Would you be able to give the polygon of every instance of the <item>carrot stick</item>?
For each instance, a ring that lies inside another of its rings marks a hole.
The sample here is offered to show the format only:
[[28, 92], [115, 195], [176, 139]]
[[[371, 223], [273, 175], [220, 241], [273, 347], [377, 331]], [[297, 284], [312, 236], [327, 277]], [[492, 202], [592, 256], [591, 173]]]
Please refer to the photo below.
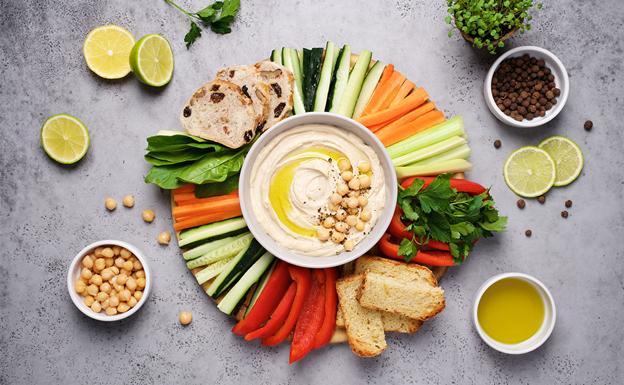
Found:
[[425, 103], [428, 98], [427, 92], [422, 88], [418, 88], [411, 93], [408, 97], [395, 106], [382, 111], [376, 112], [358, 119], [359, 122], [365, 126], [374, 125], [387, 122], [412, 110]]
[[375, 133], [382, 143], [387, 147], [402, 140], [428, 128], [444, 121], [444, 114], [438, 110], [433, 110], [404, 125], [395, 128], [391, 127], [389, 131], [387, 127], [381, 129]]
[[370, 100], [362, 113], [362, 117], [363, 116], [370, 113], [372, 108], [379, 98], [381, 93], [384, 86], [388, 81], [394, 72], [394, 68], [393, 64], [388, 64], [384, 69], [381, 77], [372, 95]]
[[388, 94], [379, 108], [378, 111], [384, 110], [388, 108], [395, 97], [396, 97], [402, 86], [407, 80], [403, 75], [403, 81], [400, 83], [395, 84], [393, 88]]
[[378, 97], [376, 100], [369, 102], [369, 105], [373, 104], [366, 115], [375, 113], [382, 110], [384, 103], [392, 96], [394, 91], [399, 89], [405, 78], [399, 71], [394, 71], [386, 83], [383, 84]]
[[238, 197], [228, 197], [221, 200], [213, 201], [206, 203], [198, 203], [174, 207], [173, 212], [173, 217], [180, 217], [190, 215], [201, 215], [216, 212], [221, 212], [230, 211], [237, 208], [240, 208], [240, 201]]
[[216, 196], [205, 198], [199, 198], [195, 197], [194, 193], [188, 193], [180, 194], [174, 197], [174, 201], [178, 206], [185, 205], [201, 203], [205, 203], [216, 202], [225, 199], [229, 197], [238, 197], [238, 191], [236, 190], [232, 192], [232, 193], [220, 196]]
[[376, 128], [369, 128], [374, 132], [386, 127], [390, 130], [398, 129], [398, 127], [402, 126], [412, 121], [430, 111], [435, 110], [435, 104], [432, 102], [427, 102], [408, 113], [392, 121], [387, 124], [383, 124], [374, 126]]
[[206, 224], [224, 220], [240, 216], [242, 215], [240, 207], [236, 208], [238, 209], [225, 212], [212, 213], [199, 216], [195, 216], [189, 219], [175, 223], [173, 227], [175, 231], [181, 231], [181, 230]]
[[193, 192], [195, 189], [195, 185], [193, 184], [187, 184], [173, 190], [174, 194], [180, 193]]
[[390, 103], [389, 106], [394, 106], [404, 99], [413, 91], [415, 87], [414, 83], [406, 79], [406, 80], [401, 86], [394, 98]]

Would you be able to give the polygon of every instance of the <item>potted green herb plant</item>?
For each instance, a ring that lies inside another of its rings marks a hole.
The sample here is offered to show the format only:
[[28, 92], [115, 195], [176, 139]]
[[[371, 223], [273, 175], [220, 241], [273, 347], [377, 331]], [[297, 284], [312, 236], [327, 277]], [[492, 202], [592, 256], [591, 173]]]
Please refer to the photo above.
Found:
[[[533, 0], [447, 0], [449, 14], [445, 19], [448, 24], [453, 25], [458, 29], [463, 38], [479, 49], [486, 49], [493, 54], [500, 48], [504, 46], [504, 41], [515, 35], [531, 29], [530, 22], [532, 18], [528, 11], [533, 8], [542, 9], [542, 3], [535, 4]], [[449, 38], [453, 33], [452, 29], [449, 33]]]

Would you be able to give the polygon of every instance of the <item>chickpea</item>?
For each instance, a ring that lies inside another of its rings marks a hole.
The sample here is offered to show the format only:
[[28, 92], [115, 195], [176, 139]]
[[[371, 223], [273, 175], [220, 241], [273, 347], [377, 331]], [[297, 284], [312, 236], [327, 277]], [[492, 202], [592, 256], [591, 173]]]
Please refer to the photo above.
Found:
[[123, 302], [122, 302], [117, 306], [117, 310], [120, 314], [121, 313], [127, 312], [130, 308], [130, 307], [127, 303]]
[[94, 250], [94, 254], [96, 258], [98, 258], [102, 256], [102, 253], [101, 255], [103, 248], [104, 247], [98, 247]]
[[333, 227], [335, 225], [336, 221], [333, 217], [329, 216], [324, 219], [322, 225], [323, 223], [323, 227], [328, 228], [328, 229]]
[[120, 302], [126, 302], [131, 296], [131, 292], [127, 289], [123, 289], [118, 295]]
[[94, 284], [90, 284], [92, 285], [87, 286], [86, 290], [89, 295], [95, 297], [99, 291], [99, 288]]
[[91, 269], [93, 266], [94, 261], [90, 254], [84, 257], [82, 261], [82, 265], [84, 268]]
[[111, 266], [110, 269], [115, 275], [119, 274], [120, 270], [115, 266]]
[[79, 279], [81, 281], [86, 284], [90, 283], [88, 281], [90, 280], [83, 278], [85, 277], [80, 276]]
[[336, 205], [340, 204], [342, 200], [342, 196], [341, 195], [337, 193], [332, 193], [330, 197], [330, 202], [335, 205]]
[[352, 251], [355, 245], [353, 241], [351, 240], [346, 240], [343, 245], [346, 251]]
[[127, 259], [131, 257], [132, 256], [131, 252], [124, 248], [122, 248], [120, 252], [120, 256], [124, 259]]
[[106, 310], [110, 305], [109, 304], [109, 300], [107, 299], [102, 302], [101, 303], [102, 309]]
[[328, 205], [328, 209], [332, 212], [334, 212], [339, 209], [339, 205], [334, 204], [330, 202]]
[[132, 208], [134, 206], [135, 202], [134, 196], [132, 195], [126, 195], [125, 197], [124, 195], [122, 202], [124, 206], [128, 208]]
[[350, 191], [348, 194], [349, 197], [354, 197], [356, 198], [360, 196], [360, 192], [358, 191]]
[[160, 233], [157, 238], [157, 242], [162, 245], [167, 245], [170, 243], [171, 239], [171, 235], [169, 231], [164, 231]]
[[360, 207], [364, 207], [368, 204], [368, 200], [367, 198], [363, 196], [359, 196], [357, 199], [358, 199], [358, 204]]
[[132, 271], [131, 270], [127, 270], [122, 268], [120, 271], [120, 274], [123, 274], [127, 276], [128, 277], [130, 277], [132, 275]]
[[105, 258], [110, 258], [114, 257], [114, 252], [112, 248], [108, 247], [107, 247], [103, 249], [101, 253], [101, 256]]
[[100, 285], [100, 291], [108, 294], [112, 291], [112, 287], [109, 282], [105, 282]]
[[356, 230], [361, 232], [362, 231], [365, 229], [365, 223], [360, 220], [359, 219], [355, 226], [355, 228]]
[[101, 275], [97, 274], [94, 274], [89, 281], [91, 283], [99, 287], [103, 282]]
[[339, 195], [343, 196], [347, 194], [349, 192], [349, 188], [347, 184], [340, 182], [337, 186], [336, 191]]
[[137, 284], [135, 279], [131, 277], [127, 279], [126, 286], [126, 287], [131, 293], [135, 291], [137, 287]]
[[341, 174], [342, 179], [346, 181], [347, 182], [351, 181], [353, 178], [354, 177], [353, 172], [346, 170], [348, 171], [343, 171]]
[[149, 209], [145, 209], [147, 210], [143, 210], [142, 215], [143, 220], [148, 223], [149, 223], [153, 222], [155, 218], [155, 214], [153, 210]]
[[131, 308], [135, 306], [138, 302], [136, 298], [132, 297], [130, 297], [127, 303], [128, 303], [128, 304]]
[[336, 231], [343, 233], [345, 233], [348, 229], [348, 225], [344, 222], [337, 222], [334, 227]]
[[78, 280], [75, 284], [75, 290], [78, 294], [82, 294], [85, 293], [87, 287], [85, 283], [81, 280]]
[[114, 260], [115, 267], [122, 268], [125, 261], [122, 257], [119, 257]]
[[137, 261], [133, 261], [133, 270], [136, 271], [141, 270], [142, 268], [142, 263], [141, 265], [140, 261], [136, 260]]
[[188, 311], [183, 311], [179, 313], [179, 320], [180, 324], [184, 326], [189, 325], [192, 321], [192, 313]]
[[96, 272], [100, 272], [102, 270], [106, 267], [104, 258], [99, 258], [95, 260], [94, 265], [94, 269]]
[[352, 197], [347, 199], [347, 204], [348, 208], [357, 208], [359, 204], [358, 198]]
[[114, 275], [113, 271], [109, 268], [105, 268], [101, 273], [101, 276], [104, 281], [109, 281]]
[[141, 290], [145, 288], [146, 284], [146, 280], [145, 277], [140, 277], [136, 279], [137, 288]]
[[321, 241], [326, 241], [329, 239], [330, 235], [330, 233], [328, 229], [323, 227], [319, 227], [317, 230], [317, 238]]
[[137, 278], [145, 278], [145, 272], [144, 270], [140, 270], [135, 273]]
[[353, 190], [359, 190], [360, 188], [360, 177], [352, 179], [348, 184], [348, 187]]
[[91, 307], [95, 300], [93, 296], [89, 295], [86, 295], [84, 299], [84, 303], [87, 307]]
[[123, 264], [122, 268], [123, 270], [132, 271], [133, 267], [133, 262], [128, 260], [126, 260]]
[[360, 187], [362, 189], [366, 189], [370, 187], [371, 185], [371, 179], [368, 175], [364, 174], [358, 176]]
[[118, 256], [119, 255], [122, 248], [119, 246], [118, 245], [114, 245], [113, 247], [112, 245], [112, 249], [113, 251], [115, 256]]
[[371, 169], [371, 163], [368, 161], [360, 161], [358, 165], [358, 169], [360, 172], [361, 173], [366, 173], [370, 171]]
[[348, 217], [347, 215], [346, 221], [345, 221], [347, 225], [351, 226], [351, 227], [356, 225], [358, 220], [356, 216], [354, 215], [349, 215]]
[[105, 200], [105, 206], [108, 211], [112, 211], [116, 209], [117, 205], [117, 203], [113, 198], [109, 197], [108, 196]]
[[341, 171], [350, 170], [352, 166], [351, 165], [350, 161], [346, 158], [340, 158], [338, 161], [338, 167]]
[[139, 301], [141, 300], [143, 293], [141, 290], [138, 290], [133, 293], [133, 297]]
[[102, 302], [108, 299], [109, 297], [109, 295], [107, 293], [100, 291], [95, 297], [97, 301]]
[[112, 258], [105, 258], [105, 266], [106, 268], [110, 267], [114, 265], [114, 259]]
[[87, 280], [88, 281], [92, 276], [93, 275], [92, 271], [86, 268], [83, 268], [81, 271], [81, 277]]
[[335, 216], [337, 220], [341, 221], [346, 219], [347, 215], [347, 213], [345, 210], [341, 209], [337, 211]]
[[95, 301], [96, 302], [93, 302], [91, 306], [90, 306], [93, 311], [97, 313], [101, 312], [102, 308], [101, 304], [99, 302]]
[[105, 309], [106, 314], [110, 316], [118, 314], [117, 313], [117, 309], [111, 305], [109, 305], [109, 307]]
[[365, 222], [368, 222], [371, 218], [372, 215], [371, 214], [370, 210], [366, 209], [362, 211], [360, 215], [360, 219]]
[[125, 285], [128, 279], [128, 277], [127, 275], [123, 273], [116, 276], [116, 283], [120, 285]]
[[345, 238], [346, 237], [345, 234], [337, 231], [336, 231], [332, 233], [331, 238], [334, 243], [341, 243]]
[[113, 286], [114, 290], [118, 292], [118, 294], [122, 292], [125, 288], [125, 286], [115, 283], [113, 283]]
[[348, 201], [347, 199], [343, 199], [343, 200], [340, 205], [341, 207], [346, 209], [348, 206]]
[[114, 307], [116, 308], [119, 304], [120, 303], [119, 298], [117, 295], [111, 295], [108, 300], [109, 302], [109, 306]]
[[347, 209], [347, 213], [350, 215], [357, 215], [359, 212], [359, 208], [355, 207], [357, 208], [349, 208]]

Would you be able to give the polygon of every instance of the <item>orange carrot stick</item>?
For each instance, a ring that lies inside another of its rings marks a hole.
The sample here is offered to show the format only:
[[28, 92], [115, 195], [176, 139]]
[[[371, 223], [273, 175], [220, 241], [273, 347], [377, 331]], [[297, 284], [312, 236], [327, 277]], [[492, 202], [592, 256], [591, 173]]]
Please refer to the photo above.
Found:
[[193, 184], [186, 184], [182, 186], [173, 190], [174, 194], [180, 193], [193, 192], [195, 189], [195, 185]]
[[401, 86], [394, 98], [390, 103], [389, 106], [394, 106], [404, 99], [412, 92], [415, 87], [414, 83], [406, 79], [406, 80]]
[[388, 130], [388, 127], [383, 128], [375, 133], [382, 143], [387, 147], [409, 137], [434, 125], [444, 121], [444, 114], [438, 110], [433, 110], [402, 126]]
[[232, 193], [220, 196], [216, 196], [204, 198], [198, 198], [192, 193], [187, 193], [181, 194], [174, 196], [174, 201], [178, 206], [185, 205], [200, 203], [207, 203], [219, 201], [225, 199], [229, 197], [238, 197], [238, 191], [236, 190], [232, 192]]
[[371, 98], [362, 113], [362, 117], [363, 116], [371, 112], [371, 110], [379, 98], [384, 87], [384, 86], [388, 81], [394, 72], [394, 68], [393, 64], [388, 64], [384, 69], [381, 77], [375, 89]]
[[432, 102], [427, 102], [408, 113], [396, 119], [385, 124], [386, 123], [369, 128], [374, 132], [376, 132], [381, 129], [386, 127], [390, 130], [398, 129], [400, 127], [412, 121], [430, 111], [435, 110], [435, 104]]
[[408, 81], [404, 76], [403, 78], [403, 82], [395, 84], [393, 88], [388, 94], [385, 99], [382, 103], [378, 110], [379, 111], [387, 109], [390, 105], [391, 103], [397, 95], [401, 88], [403, 84], [407, 81]]
[[175, 223], [173, 227], [175, 231], [180, 231], [189, 228], [211, 223], [237, 217], [242, 215], [241, 211], [239, 206], [239, 209], [226, 212], [213, 213], [200, 216], [195, 216], [189, 219]]
[[370, 107], [367, 115], [376, 113], [382, 109], [385, 102], [391, 97], [393, 92], [398, 89], [405, 79], [405, 78], [399, 71], [394, 71], [386, 83], [383, 84], [377, 99], [369, 103]]
[[401, 116], [423, 104], [428, 98], [427, 92], [422, 88], [418, 88], [411, 93], [407, 98], [395, 106], [382, 111], [376, 112], [358, 119], [359, 122], [365, 126], [371, 126], [387, 122], [397, 117]]
[[216, 201], [212, 201], [207, 203], [198, 203], [174, 207], [173, 211], [173, 217], [181, 217], [193, 214], [198, 216], [216, 212], [226, 212], [240, 207], [240, 201], [238, 197], [229, 197], [224, 199]]

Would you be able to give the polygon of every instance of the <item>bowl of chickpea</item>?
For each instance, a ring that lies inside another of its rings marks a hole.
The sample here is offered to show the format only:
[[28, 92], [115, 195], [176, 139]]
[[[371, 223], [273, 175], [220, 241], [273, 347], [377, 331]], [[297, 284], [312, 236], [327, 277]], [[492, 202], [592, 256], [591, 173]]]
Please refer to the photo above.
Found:
[[67, 278], [68, 289], [72, 301], [81, 312], [91, 318], [102, 321], [116, 321], [127, 318], [139, 310], [147, 299], [151, 290], [151, 273], [144, 255], [139, 249], [123, 241], [111, 240], [103, 240], [92, 243], [81, 250], [74, 258], [70, 266]]

